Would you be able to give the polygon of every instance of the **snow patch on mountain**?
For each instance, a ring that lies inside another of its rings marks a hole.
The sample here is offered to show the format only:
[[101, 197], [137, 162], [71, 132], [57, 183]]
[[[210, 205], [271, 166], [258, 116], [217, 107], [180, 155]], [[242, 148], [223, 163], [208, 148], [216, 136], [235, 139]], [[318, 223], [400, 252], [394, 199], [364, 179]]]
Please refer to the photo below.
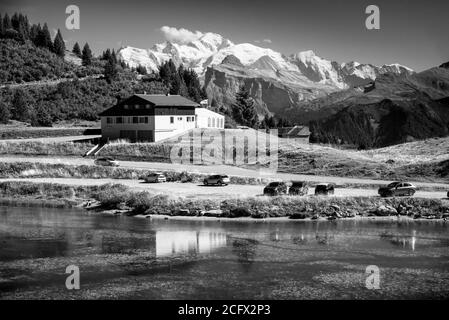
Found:
[[[219, 66], [228, 56], [235, 57], [248, 70], [248, 74], [254, 76], [266, 76], [281, 81], [304, 83], [303, 79], [308, 79], [311, 83], [332, 86], [336, 89], [342, 89], [357, 85], [364, 81], [373, 80], [379, 75], [388, 72], [399, 74], [414, 72], [409, 68], [396, 64], [385, 65], [380, 67], [369, 64], [361, 64], [357, 62], [339, 63], [319, 57], [311, 50], [300, 52], [287, 57], [280, 53], [268, 48], [264, 48], [248, 43], [235, 44], [231, 41], [216, 33], [189, 32], [189, 30], [163, 27], [167, 39], [175, 41], [167, 41], [155, 45], [149, 49], [142, 49], [131, 47], [126, 47], [119, 50], [118, 57], [133, 67], [140, 65], [144, 66], [150, 71], [157, 71], [161, 64], [171, 59], [177, 64], [182, 64], [187, 68], [193, 68], [202, 78], [209, 67]], [[185, 41], [185, 39], [192, 39], [192, 41]]]

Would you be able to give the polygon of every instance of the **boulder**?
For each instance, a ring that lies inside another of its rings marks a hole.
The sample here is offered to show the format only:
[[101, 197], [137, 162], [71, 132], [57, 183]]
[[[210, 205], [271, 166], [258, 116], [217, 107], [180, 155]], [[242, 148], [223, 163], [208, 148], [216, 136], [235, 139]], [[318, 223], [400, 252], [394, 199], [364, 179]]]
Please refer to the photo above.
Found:
[[330, 207], [336, 211], [334, 212], [340, 212], [341, 210], [341, 208], [337, 205], [331, 205]]
[[378, 207], [377, 207], [376, 211], [376, 215], [379, 216], [386, 216], [397, 215], [398, 213], [396, 209], [391, 206], [387, 205], [388, 206], [382, 205]]
[[190, 215], [190, 213], [189, 209], [178, 209], [175, 213], [176, 215], [181, 216], [186, 216]]
[[205, 216], [217, 217], [221, 217], [223, 215], [223, 211], [219, 209], [215, 209], [217, 210], [212, 210], [204, 211], [203, 214]]
[[308, 215], [304, 213], [296, 213], [292, 214], [289, 218], [290, 219], [304, 219], [308, 217]]

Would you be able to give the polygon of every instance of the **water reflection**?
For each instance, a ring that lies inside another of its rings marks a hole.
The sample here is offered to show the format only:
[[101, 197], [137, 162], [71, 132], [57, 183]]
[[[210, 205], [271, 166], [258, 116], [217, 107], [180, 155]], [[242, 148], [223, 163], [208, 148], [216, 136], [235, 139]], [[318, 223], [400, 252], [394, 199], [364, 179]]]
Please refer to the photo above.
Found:
[[415, 252], [417, 238], [416, 235], [416, 230], [413, 230], [411, 236], [407, 235], [394, 235], [387, 233], [383, 233], [380, 235], [380, 239], [385, 240], [394, 245], [406, 249], [410, 249]]
[[253, 239], [236, 239], [232, 241], [232, 252], [237, 256], [237, 260], [245, 272], [249, 272], [251, 268], [255, 258], [256, 254], [256, 249], [259, 242]]
[[225, 233], [206, 231], [156, 231], [156, 256], [159, 257], [168, 256], [176, 254], [205, 254], [210, 253], [216, 249], [227, 245], [227, 238]]

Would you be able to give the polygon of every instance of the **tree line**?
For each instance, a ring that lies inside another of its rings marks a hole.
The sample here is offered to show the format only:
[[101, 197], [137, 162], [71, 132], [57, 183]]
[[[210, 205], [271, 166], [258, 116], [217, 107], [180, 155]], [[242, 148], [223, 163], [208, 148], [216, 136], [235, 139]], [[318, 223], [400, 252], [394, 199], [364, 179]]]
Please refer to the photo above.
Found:
[[255, 107], [255, 102], [248, 91], [243, 84], [239, 89], [235, 96], [235, 103], [232, 105], [230, 114], [233, 118], [238, 124], [252, 128], [259, 129], [265, 129], [285, 127], [291, 127], [292, 123], [286, 119], [270, 115], [266, 115], [262, 120], [259, 119], [257, 111]]
[[10, 18], [7, 12], [3, 17], [0, 12], [0, 39], [12, 39], [23, 43], [27, 40], [31, 41], [38, 47], [45, 48], [61, 57], [64, 57], [65, 51], [65, 43], [59, 28], [54, 38], [52, 39], [47, 23], [44, 23], [42, 27], [40, 23], [36, 24], [30, 24], [27, 16], [20, 13], [14, 13], [11, 18]]

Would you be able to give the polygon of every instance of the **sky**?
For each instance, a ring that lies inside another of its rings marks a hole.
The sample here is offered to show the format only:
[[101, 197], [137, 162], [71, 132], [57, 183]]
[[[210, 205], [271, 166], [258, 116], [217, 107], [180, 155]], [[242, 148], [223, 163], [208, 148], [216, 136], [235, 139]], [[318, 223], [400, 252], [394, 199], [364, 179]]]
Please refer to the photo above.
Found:
[[[113, 1], [99, 0], [1, 0], [0, 13], [22, 12], [27, 15], [32, 23], [47, 22], [51, 31], [60, 28], [69, 50], [77, 40], [81, 46], [87, 41], [96, 54], [107, 48], [118, 48], [125, 46], [148, 48], [167, 39], [177, 39], [184, 35], [177, 30], [183, 28], [193, 33], [197, 31], [218, 33], [236, 43], [250, 43], [275, 50], [287, 55], [311, 49], [318, 55], [326, 59], [341, 62], [354, 61], [378, 65], [400, 63], [417, 71], [421, 71], [449, 61], [449, 0], [310, 0], [266, 0], [262, 1], [240, 0], [148, 0], [144, 1], [130, 0]], [[67, 16], [64, 9], [72, 4], [80, 8], [80, 30], [66, 30], [65, 23]], [[380, 30], [367, 30], [365, 26], [367, 5], [377, 5], [380, 10]]]

